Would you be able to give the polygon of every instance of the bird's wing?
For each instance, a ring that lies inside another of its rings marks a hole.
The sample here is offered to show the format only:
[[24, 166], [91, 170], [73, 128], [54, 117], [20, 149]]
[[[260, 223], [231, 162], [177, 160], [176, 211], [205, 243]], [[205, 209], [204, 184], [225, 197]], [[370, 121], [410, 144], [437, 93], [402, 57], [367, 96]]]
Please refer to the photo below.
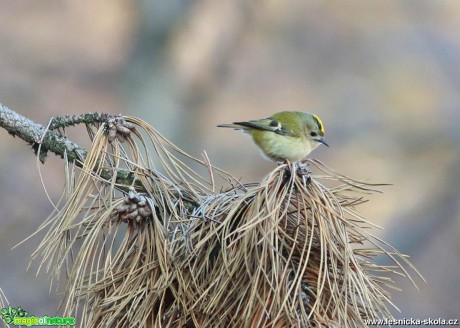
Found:
[[270, 118], [265, 118], [267, 119], [253, 120], [245, 122], [236, 122], [233, 124], [240, 128], [250, 128], [262, 130], [269, 131], [282, 135], [287, 136], [292, 136], [292, 133], [288, 130], [283, 127], [277, 120]]

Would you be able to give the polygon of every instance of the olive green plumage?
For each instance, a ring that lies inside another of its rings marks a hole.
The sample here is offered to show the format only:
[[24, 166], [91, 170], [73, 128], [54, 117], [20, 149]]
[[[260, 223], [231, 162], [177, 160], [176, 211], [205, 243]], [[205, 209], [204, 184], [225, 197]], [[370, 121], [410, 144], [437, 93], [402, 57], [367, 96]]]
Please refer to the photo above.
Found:
[[322, 123], [318, 116], [314, 114], [306, 112], [290, 111], [282, 111], [264, 119], [252, 120], [245, 122], [235, 122], [232, 124], [226, 124], [218, 125], [218, 127], [227, 127], [242, 130], [250, 134], [254, 141], [269, 159], [279, 162], [286, 161], [295, 162], [304, 158], [321, 143], [328, 146], [324, 138], [324, 128]]

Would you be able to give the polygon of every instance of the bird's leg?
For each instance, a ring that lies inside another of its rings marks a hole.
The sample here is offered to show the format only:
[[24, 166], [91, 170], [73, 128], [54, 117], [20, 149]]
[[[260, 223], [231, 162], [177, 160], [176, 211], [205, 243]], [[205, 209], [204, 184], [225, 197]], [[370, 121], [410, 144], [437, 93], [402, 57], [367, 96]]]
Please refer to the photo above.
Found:
[[283, 164], [286, 164], [286, 168], [285, 170], [284, 177], [285, 181], [287, 181], [292, 178], [292, 174], [296, 174], [298, 177], [302, 179], [303, 183], [305, 186], [311, 183], [311, 172], [309, 168], [309, 164], [304, 162], [294, 162], [292, 163], [287, 160], [285, 160]]
[[311, 182], [311, 172], [309, 168], [309, 164], [304, 162], [300, 162], [300, 161], [296, 163], [297, 167], [296, 170], [296, 174], [300, 177], [301, 177], [304, 183], [304, 185], [310, 184]]
[[291, 163], [286, 159], [282, 162], [278, 162], [278, 165], [286, 165], [286, 167], [284, 171], [284, 178], [285, 182], [289, 181], [291, 179], [292, 175], [295, 171], [295, 163]]

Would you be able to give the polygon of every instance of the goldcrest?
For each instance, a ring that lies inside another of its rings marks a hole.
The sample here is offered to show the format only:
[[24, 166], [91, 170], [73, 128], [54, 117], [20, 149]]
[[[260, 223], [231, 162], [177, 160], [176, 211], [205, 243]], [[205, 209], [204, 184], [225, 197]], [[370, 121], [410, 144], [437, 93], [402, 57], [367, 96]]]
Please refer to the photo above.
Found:
[[324, 127], [320, 118], [316, 115], [308, 112], [290, 111], [285, 111], [274, 114], [267, 118], [242, 122], [235, 122], [231, 124], [226, 124], [218, 125], [218, 127], [223, 127], [232, 128], [243, 131], [251, 135], [254, 141], [267, 157], [272, 160], [278, 162], [288, 161], [291, 162], [296, 162], [306, 157], [307, 155], [321, 144], [323, 144], [329, 147], [324, 138]]

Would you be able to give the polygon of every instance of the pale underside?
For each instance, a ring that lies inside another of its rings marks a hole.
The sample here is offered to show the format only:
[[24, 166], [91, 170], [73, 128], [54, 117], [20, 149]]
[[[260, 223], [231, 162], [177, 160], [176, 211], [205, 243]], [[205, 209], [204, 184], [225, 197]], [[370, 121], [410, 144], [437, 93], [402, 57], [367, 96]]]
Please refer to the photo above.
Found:
[[304, 158], [320, 144], [313, 140], [309, 140], [305, 138], [294, 137], [278, 135], [274, 139], [274, 133], [271, 131], [258, 130], [252, 132], [254, 141], [262, 150], [265, 155], [270, 159], [274, 161], [281, 162], [285, 160], [292, 162], [298, 161]]

